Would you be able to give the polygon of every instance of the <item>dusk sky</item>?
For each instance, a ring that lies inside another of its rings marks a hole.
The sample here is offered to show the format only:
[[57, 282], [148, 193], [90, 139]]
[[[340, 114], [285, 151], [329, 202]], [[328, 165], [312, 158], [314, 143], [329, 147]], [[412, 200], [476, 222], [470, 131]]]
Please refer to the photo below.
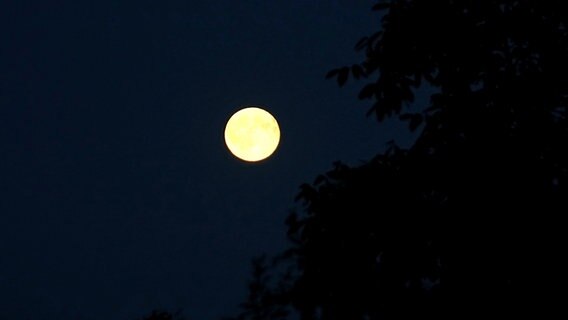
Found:
[[[89, 319], [125, 320], [138, 318], [157, 308], [182, 309], [189, 319], [213, 319], [234, 314], [246, 295], [251, 259], [263, 253], [273, 254], [286, 247], [284, 219], [292, 208], [299, 185], [330, 169], [336, 159], [354, 165], [373, 157], [391, 138], [406, 146], [411, 140], [403, 125], [396, 122], [379, 123], [364, 116], [370, 105], [356, 99], [361, 83], [351, 83], [341, 90], [334, 81], [323, 78], [330, 69], [360, 61], [362, 57], [352, 50], [357, 39], [377, 29], [380, 20], [370, 9], [374, 1], [332, 0], [307, 0], [125, 1], [17, 0], [0, 4], [0, 249], [0, 319]], [[223, 140], [224, 125], [233, 112], [247, 105], [261, 105], [277, 118], [282, 133], [281, 144], [272, 158], [257, 164], [242, 163], [228, 152]]]

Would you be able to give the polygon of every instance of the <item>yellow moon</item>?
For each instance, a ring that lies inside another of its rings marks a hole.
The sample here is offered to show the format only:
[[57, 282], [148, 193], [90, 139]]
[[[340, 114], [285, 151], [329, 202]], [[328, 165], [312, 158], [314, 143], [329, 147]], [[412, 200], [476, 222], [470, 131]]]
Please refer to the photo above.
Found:
[[248, 107], [238, 111], [231, 116], [226, 125], [224, 133], [225, 142], [230, 152], [239, 159], [250, 162], [255, 162], [268, 158], [276, 149], [280, 140], [280, 131], [279, 126], [276, 120], [269, 112], [257, 107]]

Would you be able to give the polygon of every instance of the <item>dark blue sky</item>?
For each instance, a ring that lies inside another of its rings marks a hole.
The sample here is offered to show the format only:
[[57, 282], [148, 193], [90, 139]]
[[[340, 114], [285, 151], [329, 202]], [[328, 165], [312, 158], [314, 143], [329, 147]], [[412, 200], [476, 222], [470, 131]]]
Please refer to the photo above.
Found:
[[[264, 252], [275, 253], [286, 245], [284, 219], [291, 208], [299, 185], [330, 169], [336, 159], [352, 164], [371, 158], [393, 137], [403, 144], [401, 124], [379, 123], [364, 116], [368, 105], [355, 99], [360, 83], [340, 90], [333, 81], [323, 79], [328, 70], [361, 59], [352, 49], [356, 40], [375, 29], [379, 22], [369, 9], [373, 1], [330, 0], [104, 1], [3, 1], [0, 7], [0, 300], [0, 319], [133, 319], [157, 307], [182, 308], [191, 319], [213, 319], [233, 313], [245, 296], [251, 258]], [[225, 122], [236, 109], [249, 104], [262, 105], [278, 119], [283, 134], [280, 147], [272, 158], [258, 165], [243, 164], [227, 153], [222, 136]]]

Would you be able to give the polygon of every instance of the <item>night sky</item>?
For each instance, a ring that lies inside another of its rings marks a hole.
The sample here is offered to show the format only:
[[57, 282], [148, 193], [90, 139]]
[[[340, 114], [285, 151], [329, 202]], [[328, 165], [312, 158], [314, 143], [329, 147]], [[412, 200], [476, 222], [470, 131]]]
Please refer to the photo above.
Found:
[[[211, 319], [234, 314], [246, 294], [251, 258], [263, 253], [276, 253], [286, 245], [284, 219], [292, 208], [299, 185], [330, 169], [336, 159], [355, 165], [374, 156], [393, 137], [404, 146], [410, 142], [403, 125], [395, 122], [378, 123], [365, 115], [369, 105], [356, 99], [361, 83], [350, 84], [342, 89], [323, 77], [330, 69], [359, 61], [362, 57], [352, 50], [357, 39], [377, 29], [379, 21], [370, 9], [373, 1], [323, 0], [109, 1], [30, 1], [3, 1], [0, 7], [0, 315], [0, 319], [132, 319], [149, 313], [154, 308], [182, 309], [190, 319]], [[282, 133], [280, 148], [271, 158], [258, 164], [244, 164], [229, 154], [223, 142], [224, 125], [234, 111], [250, 104], [263, 106], [278, 119]]]

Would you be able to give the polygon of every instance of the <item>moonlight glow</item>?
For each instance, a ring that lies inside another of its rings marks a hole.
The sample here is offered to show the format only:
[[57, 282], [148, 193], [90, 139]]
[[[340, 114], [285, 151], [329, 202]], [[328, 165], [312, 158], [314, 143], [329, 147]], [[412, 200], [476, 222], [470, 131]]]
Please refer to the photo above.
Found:
[[247, 107], [236, 112], [229, 120], [225, 128], [224, 136], [226, 144], [231, 153], [240, 159], [250, 162], [254, 162], [262, 160], [270, 156], [276, 149], [279, 143], [280, 137], [280, 130], [277, 121], [271, 114], [264, 110], [257, 107]]

